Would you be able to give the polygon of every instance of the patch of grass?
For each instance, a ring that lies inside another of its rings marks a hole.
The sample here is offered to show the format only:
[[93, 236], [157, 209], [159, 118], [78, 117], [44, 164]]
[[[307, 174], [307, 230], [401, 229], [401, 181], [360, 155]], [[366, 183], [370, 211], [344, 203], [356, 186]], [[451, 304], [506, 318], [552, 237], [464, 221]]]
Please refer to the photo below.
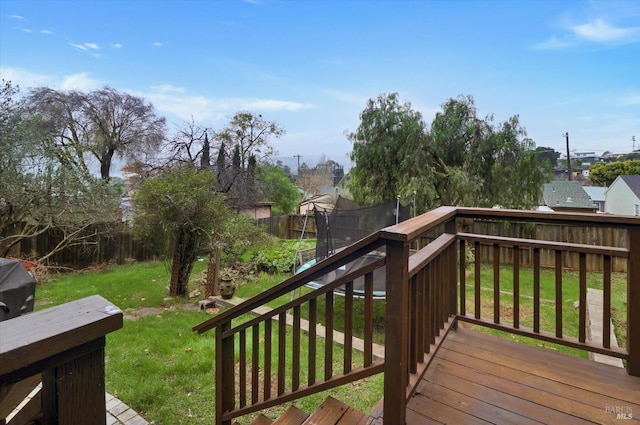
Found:
[[[156, 262], [109, 267], [95, 272], [60, 275], [47, 283], [38, 285], [36, 296], [38, 310], [88, 296], [99, 294], [125, 311], [124, 328], [107, 335], [106, 350], [106, 389], [155, 424], [180, 424], [193, 425], [213, 422], [215, 409], [215, 332], [197, 335], [191, 328], [209, 317], [196, 309], [196, 302], [192, 300], [193, 309], [182, 308], [187, 300], [183, 298], [166, 299], [169, 274], [164, 263]], [[307, 412], [313, 412], [329, 394], [365, 412], [371, 411], [382, 395], [382, 375], [357, 382], [292, 402]], [[246, 291], [243, 296], [250, 297], [284, 280], [288, 275], [259, 274], [255, 282], [240, 285], [239, 292]], [[343, 365], [342, 349], [334, 344], [334, 370], [338, 373]], [[206, 266], [206, 262], [198, 262], [193, 269], [192, 281], [198, 280]], [[323, 345], [318, 343], [317, 371], [323, 363]], [[301, 377], [306, 376], [306, 353], [302, 350]], [[291, 329], [287, 329], [287, 353], [292, 353]], [[273, 418], [287, 406], [269, 409], [267, 413]], [[241, 424], [249, 423], [250, 416], [239, 420]], [[291, 359], [288, 355], [286, 369], [291, 370]], [[264, 331], [262, 326], [260, 340], [264, 341]], [[189, 289], [200, 287], [193, 282]]]
[[[156, 307], [185, 301], [182, 298], [167, 299], [169, 279], [169, 272], [164, 262], [149, 262], [124, 265], [115, 265], [93, 272], [85, 272], [55, 275], [49, 282], [38, 284], [36, 290], [36, 309], [41, 309], [97, 294], [102, 296], [124, 310], [128, 308]], [[199, 278], [206, 265], [206, 261], [199, 261], [194, 264], [191, 280]]]
[[[579, 310], [573, 306], [579, 299], [579, 273], [574, 271], [562, 270], [562, 325], [563, 335], [577, 338], [579, 331]], [[555, 289], [555, 269], [540, 269], [540, 330], [555, 333], [556, 318], [555, 305], [556, 294]], [[619, 346], [624, 347], [626, 343], [626, 274], [614, 273], [611, 280], [612, 293], [611, 297], [612, 317]], [[529, 268], [520, 268], [520, 325], [533, 329], [533, 270]], [[500, 318], [502, 322], [513, 323], [513, 271], [511, 266], [502, 266], [499, 271], [500, 289]], [[493, 318], [494, 298], [494, 275], [492, 265], [483, 265], [481, 269], [481, 317]], [[589, 357], [586, 351], [510, 334], [477, 326], [476, 329], [528, 344], [540, 346], [564, 353], [582, 357]], [[468, 315], [474, 313], [474, 270], [470, 267], [467, 271], [466, 290], [466, 307]], [[586, 279], [588, 288], [603, 289], [603, 273], [589, 272]]]

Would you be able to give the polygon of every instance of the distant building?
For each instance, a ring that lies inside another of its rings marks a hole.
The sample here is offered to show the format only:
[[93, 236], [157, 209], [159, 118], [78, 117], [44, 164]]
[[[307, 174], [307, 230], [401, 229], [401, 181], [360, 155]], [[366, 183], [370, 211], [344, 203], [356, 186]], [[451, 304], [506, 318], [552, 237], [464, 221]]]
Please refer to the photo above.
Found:
[[605, 209], [607, 213], [615, 214], [640, 216], [640, 175], [631, 175], [626, 176], [620, 175], [614, 181], [606, 191], [606, 198]]
[[273, 214], [271, 213], [273, 202], [258, 202], [253, 205], [242, 209], [240, 211], [250, 216], [255, 219], [265, 218], [269, 218]]
[[554, 181], [544, 185], [543, 190], [542, 199], [540, 203], [544, 209], [549, 209], [560, 212], [597, 212], [597, 207], [579, 182], [575, 181]]
[[583, 189], [594, 203], [596, 206], [598, 212], [605, 212], [605, 208], [606, 192], [607, 188], [598, 186], [583, 186]]

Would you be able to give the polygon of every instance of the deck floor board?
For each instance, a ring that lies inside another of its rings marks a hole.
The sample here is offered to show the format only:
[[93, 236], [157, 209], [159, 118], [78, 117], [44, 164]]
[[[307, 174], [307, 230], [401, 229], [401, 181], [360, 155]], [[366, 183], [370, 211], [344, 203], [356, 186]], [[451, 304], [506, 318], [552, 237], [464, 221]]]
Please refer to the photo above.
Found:
[[[629, 376], [625, 370], [541, 348], [499, 338], [469, 329], [460, 328], [449, 334], [417, 388], [417, 392], [407, 404], [407, 425], [467, 423], [490, 424], [605, 424], [640, 423], [640, 378]], [[618, 412], [632, 413], [633, 418], [629, 420], [617, 417]]]

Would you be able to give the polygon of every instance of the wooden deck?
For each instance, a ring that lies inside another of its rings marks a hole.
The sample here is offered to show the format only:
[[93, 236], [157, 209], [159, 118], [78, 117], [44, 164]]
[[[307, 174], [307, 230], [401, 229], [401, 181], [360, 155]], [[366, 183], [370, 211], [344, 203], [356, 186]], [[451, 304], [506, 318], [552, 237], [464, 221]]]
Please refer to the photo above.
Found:
[[461, 328], [450, 332], [418, 387], [418, 391], [407, 404], [407, 425], [444, 424], [618, 424], [640, 423], [640, 378], [631, 376], [623, 369], [561, 354], [545, 349], [505, 340], [469, 329]]

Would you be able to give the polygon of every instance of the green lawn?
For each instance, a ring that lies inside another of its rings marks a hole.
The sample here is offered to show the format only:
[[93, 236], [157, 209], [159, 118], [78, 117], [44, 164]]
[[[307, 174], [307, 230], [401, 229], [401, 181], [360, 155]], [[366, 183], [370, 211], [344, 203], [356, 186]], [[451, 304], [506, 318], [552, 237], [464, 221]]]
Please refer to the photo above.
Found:
[[[200, 424], [213, 422], [215, 397], [214, 374], [214, 331], [199, 335], [190, 328], [211, 316], [197, 309], [197, 302], [201, 297], [190, 300], [180, 298], [170, 299], [166, 298], [169, 276], [165, 263], [156, 262], [109, 267], [89, 273], [61, 275], [50, 282], [38, 285], [36, 292], [36, 309], [42, 309], [98, 293], [125, 311], [124, 328], [107, 336], [106, 358], [107, 391], [111, 392], [155, 424]], [[378, 376], [330, 391], [332, 395], [365, 412], [370, 412], [382, 395], [383, 376]], [[573, 302], [578, 298], [576, 273], [567, 271], [564, 275], [563, 308], [565, 331], [567, 335], [577, 335], [577, 310], [573, 308]], [[614, 321], [618, 323], [619, 341], [624, 344], [626, 312], [626, 275], [614, 275], [612, 284]], [[543, 270], [541, 279], [542, 293], [541, 327], [554, 329], [555, 311], [549, 300], [554, 300], [554, 271]], [[270, 275], [262, 273], [238, 288], [236, 295], [246, 299], [284, 280], [288, 275]], [[531, 271], [523, 268], [521, 279], [521, 321], [523, 326], [531, 326]], [[483, 302], [482, 309], [484, 317], [491, 317], [493, 297], [492, 292], [493, 272], [490, 267], [482, 267]], [[511, 270], [506, 267], [501, 270], [501, 301], [507, 307], [512, 304]], [[308, 412], [313, 411], [329, 393], [325, 392], [294, 402], [297, 406]], [[377, 301], [375, 312], [376, 320], [376, 342], [383, 342], [384, 302]], [[507, 337], [579, 355], [585, 355], [580, 351], [507, 335]], [[206, 266], [206, 261], [196, 263], [190, 290], [200, 288], [198, 282]], [[602, 287], [602, 275], [589, 274], [588, 287]], [[467, 281], [469, 312], [473, 310], [471, 275]], [[336, 365], [334, 370], [339, 371], [341, 367], [340, 349], [336, 347], [334, 351]], [[343, 298], [336, 296], [336, 312], [342, 311]], [[276, 301], [271, 307], [290, 301], [290, 295]], [[269, 416], [275, 417], [284, 407], [271, 409]], [[504, 308], [503, 317], [509, 322], [509, 308]], [[356, 302], [355, 318], [362, 317], [356, 310], [362, 307]], [[335, 322], [337, 329], [342, 325], [339, 316]], [[302, 364], [307, 363], [303, 349]], [[319, 302], [319, 312], [323, 311], [322, 302]], [[303, 336], [302, 347], [307, 345]]]
[[[157, 262], [108, 267], [98, 271], [88, 273], [61, 275], [47, 283], [38, 285], [36, 292], [36, 310], [97, 294], [112, 302], [125, 312], [124, 328], [107, 335], [106, 360], [106, 389], [155, 424], [192, 424], [213, 423], [215, 403], [214, 366], [215, 354], [214, 331], [199, 335], [190, 329], [211, 316], [200, 311], [197, 302], [201, 297], [190, 300], [180, 298], [170, 299], [166, 297], [169, 275], [164, 263]], [[382, 379], [380, 375], [363, 381], [332, 390], [332, 395], [365, 412], [370, 411], [381, 397]], [[260, 273], [258, 279], [241, 286], [241, 291], [259, 291], [282, 281], [287, 275], [272, 276]], [[297, 406], [308, 412], [314, 411], [327, 396], [327, 391], [294, 402]], [[198, 262], [195, 266], [190, 290], [199, 288], [198, 280], [206, 266], [206, 262]], [[335, 371], [340, 370], [342, 359], [336, 346]], [[284, 407], [270, 409], [269, 415], [274, 418]], [[302, 362], [306, 362], [306, 354], [302, 352]], [[287, 353], [291, 353], [294, 347], [289, 347]], [[246, 418], [239, 423], [248, 423]]]

